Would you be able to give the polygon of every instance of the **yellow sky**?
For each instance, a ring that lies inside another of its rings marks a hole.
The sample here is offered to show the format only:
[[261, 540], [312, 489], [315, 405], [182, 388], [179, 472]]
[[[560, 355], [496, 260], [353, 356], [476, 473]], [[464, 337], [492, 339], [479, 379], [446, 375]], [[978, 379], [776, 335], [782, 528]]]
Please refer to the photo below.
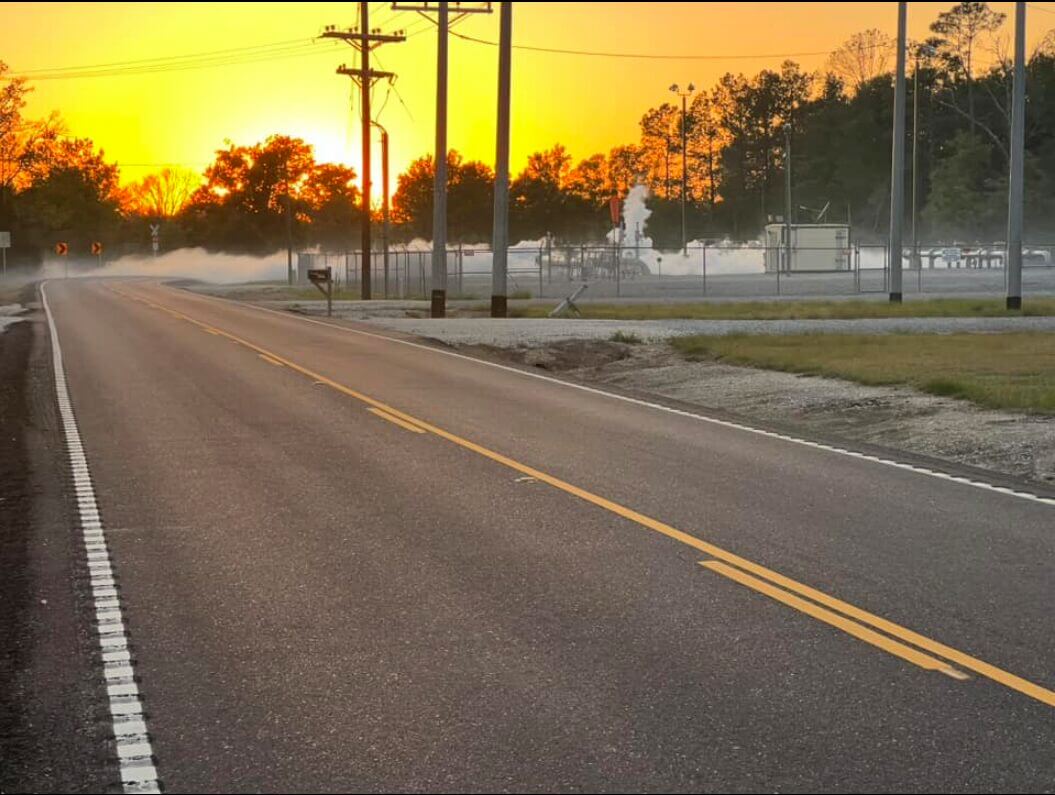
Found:
[[[137, 178], [170, 162], [201, 170], [226, 139], [249, 144], [277, 132], [303, 137], [315, 146], [318, 158], [359, 165], [359, 128], [349, 104], [351, 82], [333, 73], [338, 64], [354, 61], [350, 48], [335, 42], [307, 44], [326, 24], [355, 25], [357, 3], [0, 3], [0, 56], [14, 72], [111, 63], [304, 40], [295, 51], [264, 51], [257, 62], [121, 76], [36, 81], [29, 110], [34, 116], [60, 110], [73, 134], [90, 136], [121, 164], [125, 181]], [[856, 31], [872, 27], [895, 33], [896, 3], [518, 3], [514, 5], [514, 43], [558, 48], [719, 56], [712, 60], [641, 60], [514, 52], [512, 158], [515, 172], [531, 152], [561, 141], [577, 158], [637, 139], [637, 120], [647, 107], [671, 98], [667, 87], [673, 82], [710, 86], [724, 71], [748, 72], [779, 65], [786, 54], [827, 52]], [[371, 27], [406, 28], [411, 35], [406, 43], [386, 45], [377, 52], [379, 67], [399, 73], [397, 88], [405, 106], [392, 93], [380, 117], [391, 133], [393, 176], [412, 158], [433, 151], [435, 97], [435, 35], [429, 23], [409, 13], [395, 14], [388, 3], [371, 3]], [[494, 47], [451, 39], [449, 146], [489, 163], [493, 160], [497, 52]], [[910, 3], [910, 36], [924, 37], [928, 23], [950, 3]], [[1030, 4], [1028, 27], [1031, 41], [1055, 25], [1055, 2]], [[492, 41], [497, 39], [497, 14], [467, 17], [455, 30]], [[827, 58], [818, 54], [793, 57], [806, 69], [820, 68]], [[1012, 14], [1013, 3], [992, 3], [994, 8]], [[375, 108], [385, 99], [384, 86], [375, 90]]]

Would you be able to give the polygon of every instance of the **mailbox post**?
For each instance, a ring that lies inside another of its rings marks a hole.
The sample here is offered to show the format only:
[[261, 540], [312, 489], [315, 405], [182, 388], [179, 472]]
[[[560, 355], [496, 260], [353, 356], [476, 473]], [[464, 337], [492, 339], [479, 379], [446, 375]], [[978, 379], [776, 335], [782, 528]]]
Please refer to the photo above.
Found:
[[332, 275], [330, 267], [319, 269], [308, 269], [308, 279], [325, 295], [327, 302], [327, 316], [332, 317]]

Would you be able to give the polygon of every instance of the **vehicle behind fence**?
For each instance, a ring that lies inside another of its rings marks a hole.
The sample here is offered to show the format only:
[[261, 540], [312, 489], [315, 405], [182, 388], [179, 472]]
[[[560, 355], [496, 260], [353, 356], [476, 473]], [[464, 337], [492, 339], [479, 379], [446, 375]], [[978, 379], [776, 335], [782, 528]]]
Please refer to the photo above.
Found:
[[[507, 251], [509, 298], [562, 298], [581, 283], [589, 285], [586, 298], [646, 298], [668, 300], [705, 298], [836, 297], [888, 292], [891, 262], [885, 244], [856, 244], [836, 247], [772, 246], [741, 244], [691, 245], [684, 250], [663, 251], [649, 247], [602, 245], [517, 245]], [[1002, 294], [1007, 283], [1003, 248], [930, 245], [902, 251], [903, 293], [958, 294]], [[432, 291], [432, 252], [427, 249], [400, 247], [371, 253], [372, 286], [376, 298], [423, 299]], [[446, 253], [448, 298], [485, 300], [491, 293], [492, 250], [481, 246], [453, 246]], [[300, 252], [297, 257], [298, 279], [306, 283], [308, 269], [331, 267], [339, 288], [356, 290], [361, 277], [362, 253], [356, 252]], [[1024, 252], [1023, 291], [1055, 291], [1055, 244], [1028, 244]]]

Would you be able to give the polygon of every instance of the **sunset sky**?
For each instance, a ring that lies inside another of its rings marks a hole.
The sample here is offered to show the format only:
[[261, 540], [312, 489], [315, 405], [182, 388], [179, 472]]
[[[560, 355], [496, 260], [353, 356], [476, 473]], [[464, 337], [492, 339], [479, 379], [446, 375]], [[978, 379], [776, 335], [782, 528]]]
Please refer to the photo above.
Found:
[[[0, 57], [17, 74], [259, 47], [214, 57], [223, 65], [112, 76], [35, 80], [29, 115], [61, 111], [72, 134], [90, 136], [121, 164], [126, 182], [173, 163], [200, 171], [226, 139], [249, 144], [276, 132], [299, 136], [314, 144], [318, 158], [359, 165], [358, 111], [350, 106], [351, 81], [333, 73], [338, 64], [355, 62], [351, 48], [336, 42], [310, 43], [326, 24], [355, 25], [357, 3], [136, 3], [2, 3]], [[673, 81], [709, 87], [724, 71], [751, 73], [791, 57], [808, 70], [822, 67], [827, 53], [853, 33], [872, 27], [895, 33], [896, 3], [517, 3], [514, 7], [514, 44], [610, 52], [708, 56], [708, 60], [625, 59], [514, 51], [512, 168], [519, 170], [529, 152], [561, 142], [578, 158], [636, 139], [638, 118], [647, 107], [671, 98], [668, 87]], [[433, 150], [436, 34], [430, 22], [408, 12], [394, 13], [388, 3], [371, 3], [371, 27], [408, 30], [407, 43], [386, 45], [376, 52], [378, 67], [398, 72], [398, 97], [392, 92], [379, 118], [391, 133], [394, 175], [413, 158]], [[450, 51], [450, 147], [489, 163], [493, 160], [497, 49], [452, 37]], [[1030, 44], [1055, 24], [1055, 2], [1029, 4], [1028, 25]], [[498, 16], [480, 14], [460, 22], [455, 31], [496, 42]], [[920, 37], [946, 3], [910, 3], [910, 36]], [[375, 108], [385, 102], [386, 87], [375, 89]], [[1012, 15], [1013, 3], [992, 3], [993, 7]]]

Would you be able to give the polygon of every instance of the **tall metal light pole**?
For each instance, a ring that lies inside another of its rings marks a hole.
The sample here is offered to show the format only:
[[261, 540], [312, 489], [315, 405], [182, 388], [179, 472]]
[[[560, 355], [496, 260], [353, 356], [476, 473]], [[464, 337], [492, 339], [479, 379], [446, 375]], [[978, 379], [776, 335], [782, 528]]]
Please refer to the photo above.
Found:
[[893, 124], [889, 245], [890, 270], [889, 297], [890, 303], [902, 303], [902, 261], [903, 245], [902, 234], [904, 207], [905, 123], [905, 79], [907, 3], [903, 1], [898, 3], [898, 24]]
[[1006, 262], [1007, 266], [1007, 285], [1006, 308], [1010, 310], [1021, 310], [1022, 300], [1022, 255], [1024, 184], [1025, 75], [1025, 24], [1026, 2], [1016, 2], [1015, 21], [1015, 53], [1011, 132], [1009, 193], [1009, 207]]
[[915, 52], [913, 82], [913, 116], [912, 139], [912, 171], [911, 204], [912, 267], [921, 269], [921, 259], [919, 250], [918, 223], [919, 160], [918, 151], [919, 123], [919, 83], [918, 79], [920, 54], [930, 57], [936, 55], [937, 51], [933, 46], [924, 44], [918, 47]]
[[687, 181], [687, 100], [696, 89], [691, 81], [684, 92], [680, 90], [678, 84], [673, 84], [669, 89], [674, 93], [679, 95], [682, 100], [681, 129], [680, 128], [682, 159], [681, 188], [681, 234], [683, 255], [687, 253], [687, 234], [686, 211]]
[[508, 228], [509, 165], [511, 101], [511, 62], [512, 2], [502, 2], [500, 10], [499, 64], [495, 175], [492, 248], [492, 288], [491, 317], [507, 317], [507, 266], [509, 237]]
[[664, 135], [665, 145], [665, 198], [669, 201], [670, 187], [670, 156], [671, 148], [669, 135]]

